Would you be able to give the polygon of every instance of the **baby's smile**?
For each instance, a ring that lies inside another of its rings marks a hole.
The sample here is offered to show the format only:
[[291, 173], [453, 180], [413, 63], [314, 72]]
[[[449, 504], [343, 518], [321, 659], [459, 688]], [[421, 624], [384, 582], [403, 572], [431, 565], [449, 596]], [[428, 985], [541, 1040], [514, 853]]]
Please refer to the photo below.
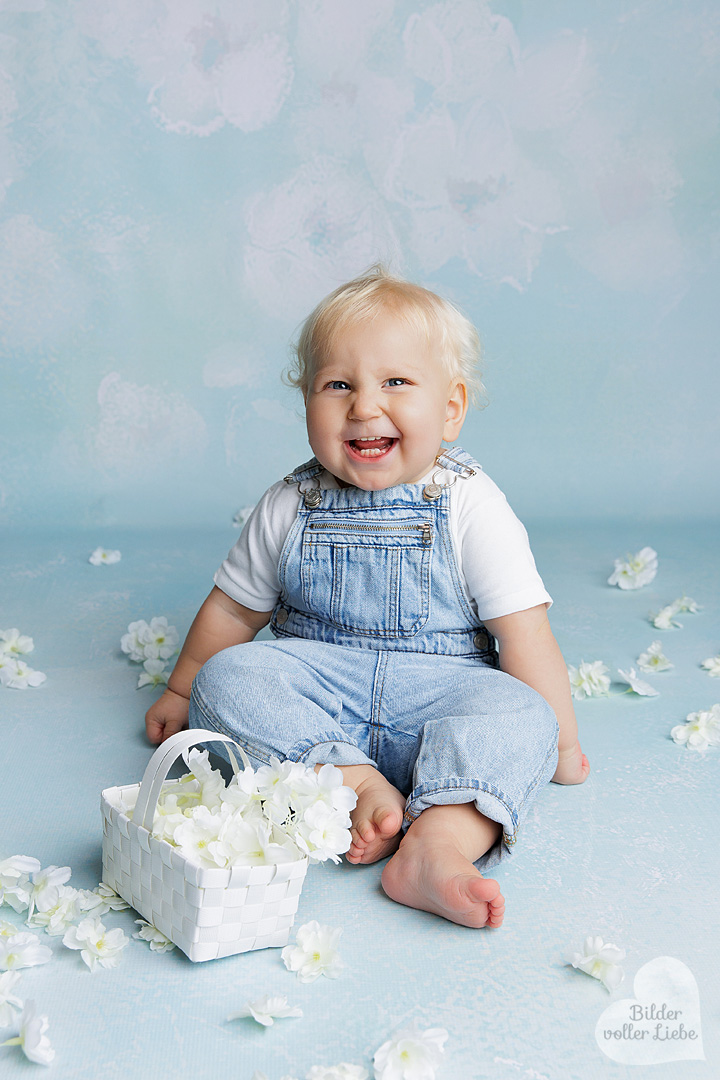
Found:
[[398, 440], [394, 437], [378, 436], [365, 436], [347, 440], [345, 444], [351, 456], [356, 459], [383, 457], [390, 452]]

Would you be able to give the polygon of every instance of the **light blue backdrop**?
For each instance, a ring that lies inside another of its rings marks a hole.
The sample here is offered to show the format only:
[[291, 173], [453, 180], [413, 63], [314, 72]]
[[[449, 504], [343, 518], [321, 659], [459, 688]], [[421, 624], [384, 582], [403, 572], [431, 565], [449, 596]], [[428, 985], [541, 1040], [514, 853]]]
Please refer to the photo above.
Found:
[[705, 516], [718, 511], [717, 368], [717, 63], [720, 46], [720, 11], [706, 0], [602, 0], [393, 2], [386, 0], [0, 0], [0, 515], [11, 526], [218, 524], [308, 454], [297, 401], [279, 382], [291, 337], [302, 318], [326, 292], [378, 258], [457, 301], [477, 323], [484, 341], [490, 407], [469, 419], [463, 438], [523, 516]]

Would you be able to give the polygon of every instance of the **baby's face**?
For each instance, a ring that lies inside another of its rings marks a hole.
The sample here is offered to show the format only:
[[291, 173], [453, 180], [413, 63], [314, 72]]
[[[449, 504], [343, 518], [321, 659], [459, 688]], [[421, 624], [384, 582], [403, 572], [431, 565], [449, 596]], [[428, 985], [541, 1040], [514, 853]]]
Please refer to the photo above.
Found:
[[352, 326], [340, 333], [324, 363], [316, 372], [306, 397], [306, 417], [309, 443], [317, 459], [341, 482], [367, 490], [377, 490], [419, 481], [431, 468], [444, 440], [453, 441], [458, 436], [468, 406], [464, 383], [450, 379], [436, 351], [420, 334], [392, 313], [383, 313], [373, 321]]

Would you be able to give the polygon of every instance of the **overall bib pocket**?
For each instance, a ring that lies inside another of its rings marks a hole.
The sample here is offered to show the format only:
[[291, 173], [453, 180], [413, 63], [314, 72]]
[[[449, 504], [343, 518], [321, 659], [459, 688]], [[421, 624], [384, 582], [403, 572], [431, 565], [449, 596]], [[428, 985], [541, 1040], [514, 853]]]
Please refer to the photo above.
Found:
[[382, 521], [348, 519], [311, 515], [303, 531], [301, 565], [301, 583], [303, 599], [311, 611], [328, 615], [331, 623], [344, 630], [383, 637], [408, 637], [417, 633], [429, 618], [431, 562], [434, 534], [433, 520], [426, 518], [398, 518]]

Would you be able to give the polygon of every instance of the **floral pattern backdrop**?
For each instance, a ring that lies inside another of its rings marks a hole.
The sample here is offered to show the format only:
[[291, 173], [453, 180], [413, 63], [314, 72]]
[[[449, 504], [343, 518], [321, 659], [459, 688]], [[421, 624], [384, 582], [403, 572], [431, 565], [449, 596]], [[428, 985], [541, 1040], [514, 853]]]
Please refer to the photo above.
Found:
[[299, 403], [280, 378], [297, 325], [324, 293], [378, 260], [452, 298], [476, 321], [485, 344], [489, 409], [472, 416], [462, 437], [524, 515], [716, 513], [718, 493], [716, 319], [718, 221], [716, 200], [720, 10], [708, 0], [609, 0], [603, 5], [512, 0], [0, 0], [0, 518], [12, 527], [223, 523], [307, 455]]

